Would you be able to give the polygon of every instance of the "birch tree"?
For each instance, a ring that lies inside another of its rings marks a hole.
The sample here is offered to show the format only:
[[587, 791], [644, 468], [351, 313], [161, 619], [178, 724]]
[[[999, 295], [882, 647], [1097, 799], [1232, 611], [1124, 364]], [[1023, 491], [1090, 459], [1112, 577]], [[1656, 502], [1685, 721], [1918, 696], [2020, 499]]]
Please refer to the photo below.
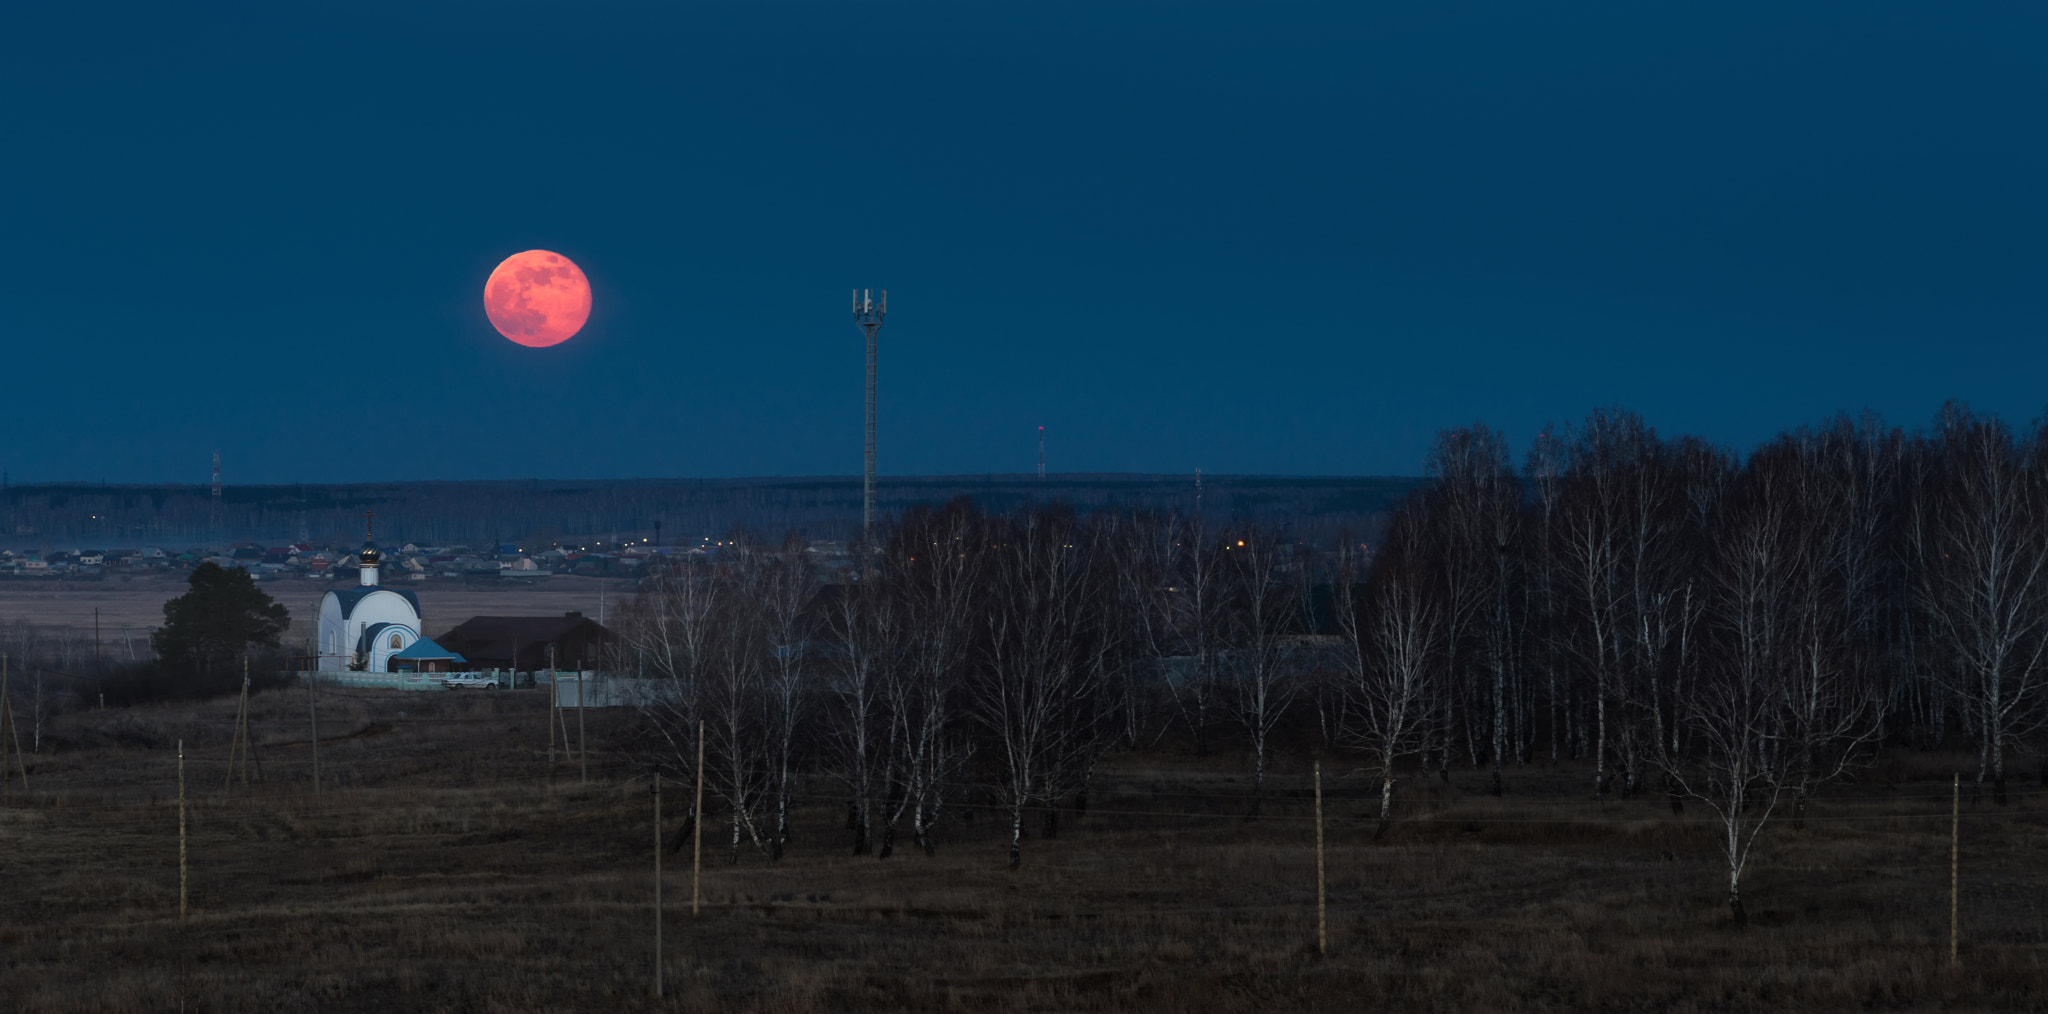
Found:
[[906, 516], [888, 545], [886, 569], [904, 616], [901, 663], [885, 669], [882, 685], [892, 730], [891, 778], [898, 789], [885, 824], [882, 854], [886, 857], [893, 849], [894, 830], [901, 816], [909, 815], [914, 842], [930, 856], [936, 849], [930, 833], [942, 809], [948, 777], [966, 758], [966, 744], [957, 723], [961, 685], [974, 648], [979, 616], [987, 597], [984, 573], [990, 553], [989, 533], [971, 504], [962, 499], [938, 511], [916, 509]]
[[1253, 752], [1254, 770], [1251, 816], [1259, 816], [1270, 738], [1300, 691], [1298, 638], [1304, 633], [1304, 607], [1297, 584], [1282, 574], [1284, 545], [1275, 531], [1247, 529], [1225, 547], [1231, 581], [1231, 612], [1232, 646], [1224, 664], [1230, 690], [1226, 699], [1232, 716], [1247, 734]]
[[827, 735], [835, 761], [834, 766], [849, 795], [849, 830], [853, 831], [852, 854], [867, 855], [873, 848], [882, 772], [890, 757], [885, 745], [885, 727], [893, 721], [884, 708], [884, 683], [897, 661], [897, 622], [895, 605], [875, 581], [841, 585], [828, 618], [837, 659], [827, 689], [832, 702]]
[[1728, 903], [1737, 928], [1748, 925], [1740, 884], [1757, 839], [1773, 815], [1786, 784], [1784, 763], [1790, 752], [1786, 737], [1783, 689], [1785, 635], [1792, 607], [1786, 595], [1795, 540], [1781, 477], [1771, 470], [1753, 470], [1719, 519], [1713, 560], [1714, 598], [1711, 620], [1717, 651], [1694, 685], [1693, 703], [1684, 713], [1697, 756], [1687, 761], [1659, 755], [1669, 777], [1684, 793], [1705, 803], [1717, 818], [1717, 844], [1724, 863]]
[[2048, 643], [2048, 517], [2044, 504], [2044, 432], [2037, 429], [2022, 447], [2004, 422], [1971, 415], [1966, 408], [1952, 403], [1943, 410], [1931, 439], [1936, 464], [1926, 488], [1917, 492], [1912, 522], [1919, 608], [1957, 663], [1937, 671], [1956, 695], [1969, 704], [1979, 741], [1978, 785], [1990, 779], [1998, 803], [2005, 803], [2006, 747], [2038, 723], [2037, 700], [2044, 676], [2043, 653]]
[[1178, 655], [1186, 660], [1186, 666], [1168, 685], [1178, 713], [1188, 727], [1198, 756], [1210, 752], [1210, 731], [1221, 708], [1220, 658], [1226, 649], [1225, 619], [1226, 599], [1223, 540], [1211, 535], [1198, 515], [1187, 527], [1183, 536], [1176, 544], [1176, 584], [1172, 601], [1175, 607], [1171, 621]]
[[1442, 662], [1445, 627], [1441, 603], [1431, 592], [1427, 554], [1422, 542], [1420, 520], [1408, 511], [1399, 511], [1367, 573], [1359, 555], [1348, 550], [1340, 554], [1335, 585], [1335, 613], [1344, 649], [1339, 652], [1352, 700], [1343, 734], [1346, 742], [1367, 754], [1380, 780], [1379, 826], [1374, 837], [1384, 833], [1390, 821], [1397, 766], [1402, 758], [1420, 750], [1428, 702]]
[[772, 558], [754, 560], [764, 570], [759, 580], [760, 621], [769, 653], [767, 682], [770, 760], [773, 765], [774, 823], [769, 842], [772, 861], [781, 859], [790, 838], [790, 794], [797, 747], [811, 706], [811, 631], [806, 626], [807, 610], [816, 591], [805, 557], [803, 541], [792, 532]]
[[[636, 670], [652, 683], [647, 693], [637, 698], [635, 706], [656, 746], [649, 763], [681, 781], [695, 781], [706, 676], [712, 664], [716, 613], [722, 596], [711, 566], [684, 562], [657, 565], [644, 580], [641, 592], [623, 608], [614, 624], [614, 643], [630, 653]], [[686, 817], [691, 826], [701, 817], [693, 808]]]
[[1071, 751], [1080, 746], [1063, 728], [1098, 690], [1092, 670], [1083, 663], [1081, 639], [1097, 590], [1090, 585], [1074, 518], [1064, 511], [1042, 510], [1024, 514], [1001, 524], [990, 567], [992, 600], [986, 615], [986, 646], [971, 683], [970, 701], [1002, 774], [1011, 825], [1009, 865], [1020, 865], [1026, 808], [1043, 797], [1048, 773], [1073, 766]]

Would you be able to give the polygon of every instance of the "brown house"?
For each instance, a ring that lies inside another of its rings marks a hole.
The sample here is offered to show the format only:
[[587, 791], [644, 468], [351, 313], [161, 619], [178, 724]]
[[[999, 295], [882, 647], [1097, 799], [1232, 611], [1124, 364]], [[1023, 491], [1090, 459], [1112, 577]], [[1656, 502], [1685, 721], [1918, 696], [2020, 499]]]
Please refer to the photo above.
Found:
[[515, 669], [526, 671], [545, 669], [550, 665], [549, 648], [553, 649], [553, 666], [558, 669], [579, 670], [599, 666], [601, 647], [609, 640], [609, 631], [577, 611], [558, 616], [476, 616], [434, 639], [442, 645], [466, 658], [470, 666], [477, 669]]

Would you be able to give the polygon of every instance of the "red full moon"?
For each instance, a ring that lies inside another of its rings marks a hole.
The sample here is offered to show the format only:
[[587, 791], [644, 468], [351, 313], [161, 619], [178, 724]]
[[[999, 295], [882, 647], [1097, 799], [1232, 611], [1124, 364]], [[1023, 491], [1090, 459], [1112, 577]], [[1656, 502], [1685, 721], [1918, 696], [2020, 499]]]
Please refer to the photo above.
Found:
[[570, 259], [554, 252], [536, 249], [514, 254], [499, 264], [487, 279], [484, 295], [485, 310], [492, 324], [504, 337], [527, 347], [547, 347], [561, 343], [576, 334], [587, 321], [591, 307], [591, 293], [586, 275]]

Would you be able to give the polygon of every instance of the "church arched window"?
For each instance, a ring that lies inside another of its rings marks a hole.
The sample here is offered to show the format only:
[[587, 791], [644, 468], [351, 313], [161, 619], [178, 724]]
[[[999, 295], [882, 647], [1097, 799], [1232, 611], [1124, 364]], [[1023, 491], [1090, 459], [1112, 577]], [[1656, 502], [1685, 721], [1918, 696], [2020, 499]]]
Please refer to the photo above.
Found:
[[389, 645], [392, 650], [397, 650], [403, 647], [402, 639], [401, 635], [394, 633], [390, 638]]

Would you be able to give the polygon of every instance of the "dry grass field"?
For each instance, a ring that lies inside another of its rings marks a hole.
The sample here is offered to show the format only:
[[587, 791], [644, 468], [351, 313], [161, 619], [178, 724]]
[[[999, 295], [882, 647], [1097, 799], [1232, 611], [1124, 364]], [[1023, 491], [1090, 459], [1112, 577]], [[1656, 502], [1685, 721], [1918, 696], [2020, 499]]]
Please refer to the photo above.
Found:
[[[2048, 799], [2029, 784], [2005, 808], [1964, 800], [1961, 964], [1947, 961], [1948, 777], [1962, 757], [1899, 753], [1816, 805], [1804, 829], [1772, 827], [1747, 881], [1753, 924], [1745, 933], [1730, 926], [1708, 827], [1696, 806], [1676, 815], [1662, 798], [1593, 804], [1576, 768], [1512, 771], [1505, 800], [1481, 795], [1482, 773], [1410, 785], [1401, 823], [1373, 840], [1371, 788], [1333, 757], [1328, 787], [1329, 955], [1314, 952], [1315, 854], [1305, 757], [1284, 761], [1261, 820], [1246, 820], [1242, 758], [1159, 752], [1112, 757], [1086, 814], [1064, 813], [1057, 838], [1027, 840], [1024, 868], [1010, 872], [988, 798], [971, 792], [946, 821], [936, 858], [904, 849], [888, 860], [847, 856], [842, 808], [828, 783], [811, 784], [791, 853], [777, 866], [750, 852], [731, 864], [715, 817], [707, 836], [701, 914], [690, 914], [689, 851], [664, 856], [667, 1000], [651, 998], [653, 811], [647, 781], [611, 758], [615, 715], [591, 711], [589, 784], [566, 754], [548, 767], [545, 698], [533, 691], [321, 696], [323, 793], [312, 794], [306, 691], [286, 688], [254, 700], [262, 783], [224, 789], [233, 700], [66, 715], [0, 813], [0, 1006], [19, 1011], [1109, 1011], [1360, 1011], [2027, 1010], [2048, 1004]], [[191, 911], [179, 921], [176, 739], [185, 740]], [[676, 834], [684, 796], [671, 788], [666, 833]]]

